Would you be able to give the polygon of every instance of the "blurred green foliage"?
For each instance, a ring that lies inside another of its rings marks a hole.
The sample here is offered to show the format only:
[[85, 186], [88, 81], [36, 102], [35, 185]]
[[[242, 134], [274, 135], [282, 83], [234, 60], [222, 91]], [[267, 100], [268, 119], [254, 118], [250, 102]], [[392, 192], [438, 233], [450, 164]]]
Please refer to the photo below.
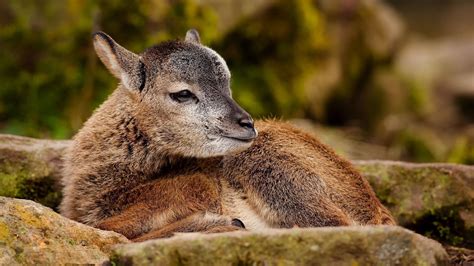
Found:
[[47, 0], [36, 2], [22, 0], [1, 3], [0, 9], [5, 16], [0, 20], [0, 81], [1, 85], [0, 100], [0, 127], [3, 132], [36, 137], [68, 138], [78, 129], [91, 112], [114, 88], [117, 82], [100, 66], [91, 45], [90, 36], [93, 31], [102, 30], [108, 33], [122, 45], [133, 51], [138, 52], [154, 44], [181, 36], [191, 27], [199, 29], [204, 43], [209, 43], [225, 56], [233, 71], [233, 83], [235, 96], [254, 116], [273, 115], [302, 116], [305, 99], [303, 82], [306, 74], [315, 68], [318, 56], [323, 54], [327, 46], [324, 28], [324, 20], [317, 8], [309, 0], [285, 1], [268, 9], [256, 20], [245, 20], [226, 36], [218, 36], [215, 10], [189, 0], [171, 1], [59, 1]]
[[304, 115], [304, 107], [308, 102], [306, 98], [303, 84], [308, 75], [313, 73], [319, 62], [318, 58], [327, 54], [328, 46], [328, 38], [325, 31], [325, 23], [323, 15], [310, 1], [297, 0], [295, 1], [282, 1], [279, 5], [274, 5], [260, 13], [255, 19], [250, 18], [241, 22], [219, 42], [214, 45], [217, 50], [222, 53], [232, 71], [235, 98], [239, 99], [244, 108], [251, 110], [255, 116], [274, 115], [291, 117]]
[[1, 18], [0, 23], [0, 127], [3, 132], [36, 137], [68, 138], [79, 128], [95, 107], [101, 103], [116, 86], [117, 81], [100, 66], [92, 47], [90, 37], [93, 31], [104, 30], [129, 49], [139, 52], [145, 48], [161, 41], [175, 38], [182, 35], [191, 26], [200, 30], [205, 42], [216, 38], [216, 17], [211, 9], [200, 7], [193, 1], [122, 1], [118, 0], [108, 1], [76, 0], [62, 1], [47, 0], [37, 1], [18, 0], [20, 1], [0, 1]]
[[[456, 141], [441, 148], [436, 137], [405, 128], [404, 119], [417, 123], [431, 114], [430, 91], [424, 84], [399, 76], [394, 70], [393, 61], [401, 35], [397, 20], [377, 1], [313, 0], [270, 0], [252, 15], [239, 17], [239, 12], [230, 12], [237, 17], [235, 25], [223, 30], [219, 26], [223, 19], [213, 1], [177, 0], [123, 1], [119, 0], [13, 1], [0, 0], [0, 120], [0, 132], [43, 138], [70, 138], [82, 125], [92, 112], [115, 88], [118, 82], [105, 69], [97, 58], [91, 44], [91, 33], [98, 30], [106, 31], [118, 42], [134, 52], [139, 52], [159, 42], [182, 37], [189, 28], [198, 28], [204, 44], [208, 44], [225, 58], [232, 72], [233, 95], [239, 103], [255, 117], [273, 116], [287, 118], [302, 117], [333, 126], [355, 126], [360, 128], [364, 139], [377, 145], [394, 146], [398, 156], [392, 158], [419, 161], [449, 160], [453, 162], [472, 163], [474, 150], [471, 138], [458, 134]], [[395, 117], [396, 127], [386, 127], [388, 117]], [[251, 1], [244, 1], [246, 5], [251, 5]]]

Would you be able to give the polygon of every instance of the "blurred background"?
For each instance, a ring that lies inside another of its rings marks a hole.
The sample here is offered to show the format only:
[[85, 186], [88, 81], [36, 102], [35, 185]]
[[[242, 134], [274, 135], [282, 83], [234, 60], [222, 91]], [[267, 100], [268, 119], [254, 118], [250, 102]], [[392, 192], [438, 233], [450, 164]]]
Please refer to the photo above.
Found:
[[313, 133], [340, 153], [353, 159], [389, 159], [422, 162], [441, 161], [474, 164], [474, 15], [474, 1], [470, 0], [312, 0], [277, 1], [273, 0], [180, 0], [173, 1], [71, 0], [64, 1], [49, 0], [0, 0], [0, 132], [42, 138], [64, 139], [72, 136], [100, 103], [115, 89], [117, 82], [100, 63], [92, 48], [91, 32], [102, 29], [128, 49], [138, 52], [161, 41], [183, 37], [188, 28], [198, 28], [204, 43], [213, 48], [226, 59], [233, 75], [233, 94], [237, 101], [256, 118], [281, 117]]

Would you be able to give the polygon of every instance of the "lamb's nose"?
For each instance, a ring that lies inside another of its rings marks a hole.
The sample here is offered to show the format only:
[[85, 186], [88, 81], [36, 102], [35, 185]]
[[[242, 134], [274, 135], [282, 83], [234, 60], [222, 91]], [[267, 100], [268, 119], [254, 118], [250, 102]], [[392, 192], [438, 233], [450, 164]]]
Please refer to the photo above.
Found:
[[253, 120], [250, 115], [246, 112], [242, 110], [242, 111], [236, 113], [235, 116], [236, 119], [238, 124], [243, 128], [253, 130], [254, 128], [254, 124]]
[[238, 124], [242, 127], [248, 129], [254, 129], [254, 124], [252, 118], [248, 117], [250, 116], [246, 116], [244, 117], [243, 117], [238, 120]]

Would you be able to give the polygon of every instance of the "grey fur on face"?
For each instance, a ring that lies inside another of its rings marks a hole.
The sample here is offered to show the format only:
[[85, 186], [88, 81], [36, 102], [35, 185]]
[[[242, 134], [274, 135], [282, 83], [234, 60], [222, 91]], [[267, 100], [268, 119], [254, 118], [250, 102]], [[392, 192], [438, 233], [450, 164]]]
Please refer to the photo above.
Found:
[[[154, 114], [144, 120], [152, 138], [159, 138], [175, 142], [177, 155], [204, 157], [223, 155], [244, 150], [249, 147], [252, 141], [257, 135], [252, 118], [232, 98], [230, 88], [230, 72], [223, 58], [211, 49], [200, 44], [200, 37], [196, 30], [190, 30], [186, 35], [186, 40], [165, 42], [147, 49], [140, 56], [130, 52], [116, 43], [107, 35], [103, 33], [97, 34], [95, 40], [95, 48], [101, 59], [111, 72], [123, 82], [121, 83], [140, 99], [141, 109], [146, 109], [148, 115]], [[155, 125], [167, 124], [166, 132], [160, 127], [160, 133]]]
[[[368, 183], [351, 165], [315, 139], [285, 123], [274, 121], [260, 121], [261, 136], [252, 143], [256, 135], [251, 118], [231, 97], [229, 83], [230, 76], [223, 60], [213, 51], [200, 44], [197, 31], [188, 31], [185, 41], [166, 42], [151, 48], [139, 55], [126, 50], [104, 33], [94, 34], [94, 46], [100, 58], [113, 75], [120, 79], [121, 84], [95, 112], [76, 135], [66, 154], [64, 163], [63, 198], [60, 208], [64, 216], [99, 228], [118, 232], [135, 241], [171, 236], [175, 232], [201, 232], [214, 233], [239, 229], [243, 223], [232, 223], [232, 218], [239, 218], [250, 231], [270, 227], [302, 227], [347, 225], [396, 224], [388, 210], [381, 205]], [[219, 155], [226, 156], [204, 159], [195, 157], [209, 157]]]

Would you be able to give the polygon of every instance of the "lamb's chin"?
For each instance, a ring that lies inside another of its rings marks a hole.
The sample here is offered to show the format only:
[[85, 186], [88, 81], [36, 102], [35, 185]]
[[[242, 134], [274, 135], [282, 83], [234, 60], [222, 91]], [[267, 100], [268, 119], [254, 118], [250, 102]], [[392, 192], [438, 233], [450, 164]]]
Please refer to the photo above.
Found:
[[204, 145], [200, 148], [192, 152], [190, 152], [185, 156], [200, 158], [206, 158], [222, 156], [231, 155], [239, 153], [244, 151], [251, 147], [253, 141], [243, 141], [231, 138], [223, 137], [220, 137], [213, 139]]

